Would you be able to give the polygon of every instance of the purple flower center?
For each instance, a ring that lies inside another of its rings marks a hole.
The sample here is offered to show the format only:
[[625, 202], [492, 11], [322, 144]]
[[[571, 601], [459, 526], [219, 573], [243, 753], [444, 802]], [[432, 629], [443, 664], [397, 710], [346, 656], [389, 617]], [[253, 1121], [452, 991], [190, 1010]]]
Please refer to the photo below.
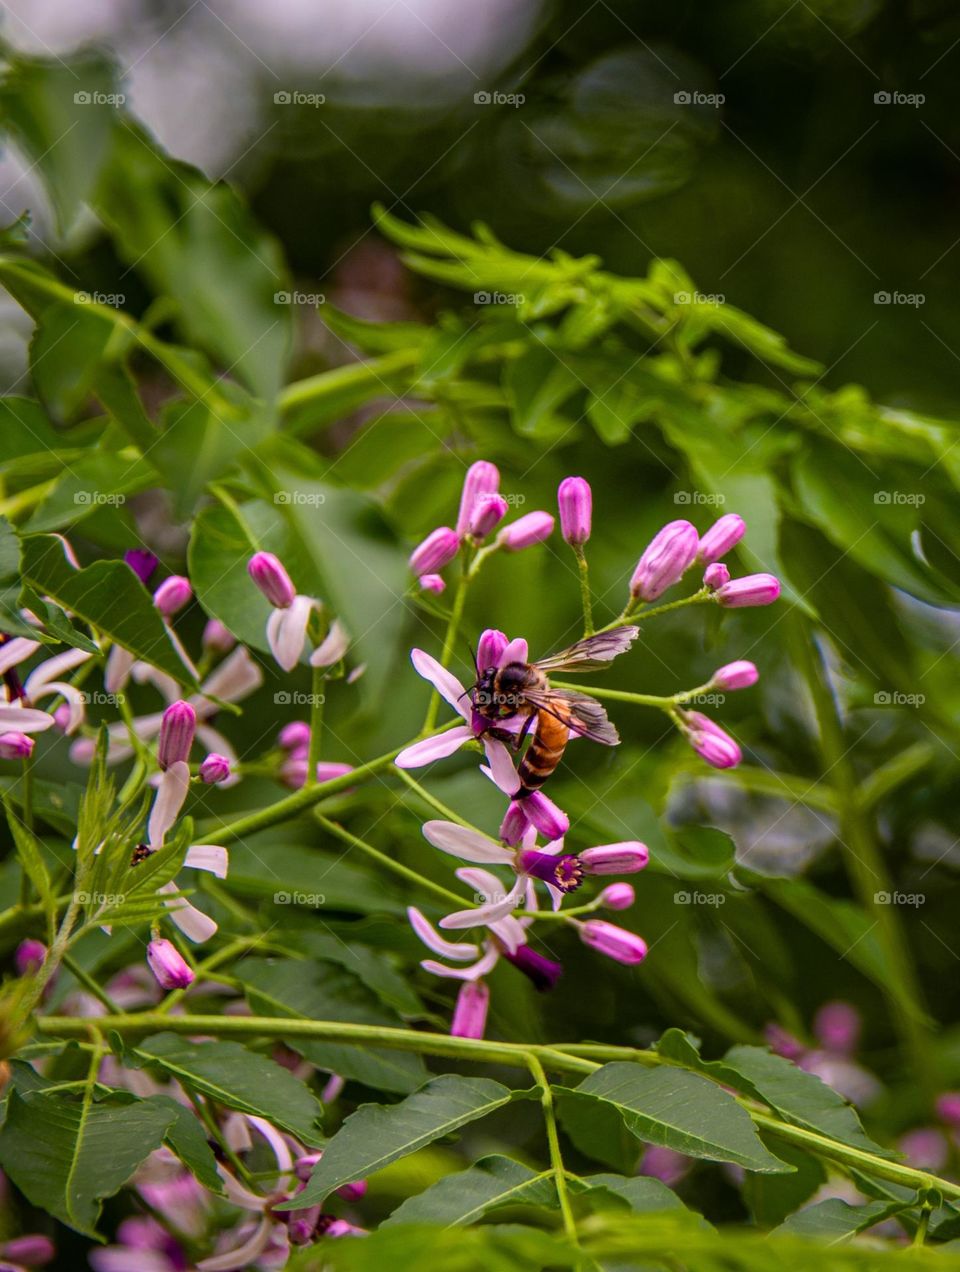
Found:
[[529, 978], [537, 990], [543, 992], [553, 989], [562, 973], [562, 965], [538, 953], [528, 945], [523, 944], [512, 954], [504, 950], [502, 955]]
[[578, 856], [567, 854], [557, 856], [531, 849], [523, 849], [518, 855], [519, 868], [524, 873], [542, 880], [556, 887], [565, 893], [576, 890], [582, 884], [583, 872]]

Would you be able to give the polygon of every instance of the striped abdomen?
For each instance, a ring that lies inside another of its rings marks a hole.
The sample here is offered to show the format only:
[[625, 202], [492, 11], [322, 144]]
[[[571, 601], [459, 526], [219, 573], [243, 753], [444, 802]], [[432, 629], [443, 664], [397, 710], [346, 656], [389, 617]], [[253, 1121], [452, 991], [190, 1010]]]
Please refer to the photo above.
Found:
[[569, 735], [568, 727], [553, 714], [540, 709], [538, 713], [537, 723], [529, 746], [520, 764], [518, 772], [522, 784], [519, 797], [539, 788], [555, 770], [562, 757]]

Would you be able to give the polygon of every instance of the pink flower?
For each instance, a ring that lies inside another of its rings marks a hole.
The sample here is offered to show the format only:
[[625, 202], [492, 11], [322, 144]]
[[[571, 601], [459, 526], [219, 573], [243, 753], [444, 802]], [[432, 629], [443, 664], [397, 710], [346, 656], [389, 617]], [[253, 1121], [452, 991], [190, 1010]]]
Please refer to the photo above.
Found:
[[480, 498], [498, 493], [499, 488], [500, 474], [495, 465], [487, 461], [474, 462], [465, 475], [455, 533], [461, 538], [467, 533], [475, 505]]
[[592, 875], [626, 874], [635, 873], [645, 868], [649, 860], [649, 851], [646, 845], [638, 841], [625, 841], [623, 842], [589, 848], [583, 851], [580, 858], [586, 872]]
[[781, 585], [776, 577], [767, 573], [758, 573], [729, 581], [718, 588], [716, 593], [719, 603], [726, 608], [764, 606], [775, 602], [780, 595]]
[[47, 947], [39, 940], [28, 938], [20, 943], [16, 949], [14, 959], [16, 969], [18, 976], [24, 976], [34, 973], [42, 966], [47, 954]]
[[575, 547], [580, 547], [589, 540], [591, 532], [592, 514], [592, 493], [589, 483], [582, 477], [572, 476], [564, 479], [558, 489], [558, 503], [562, 536], [567, 543]]
[[746, 660], [740, 660], [725, 665], [717, 670], [711, 679], [711, 686], [718, 689], [730, 691], [750, 687], [758, 681], [759, 674], [755, 664]]
[[308, 746], [311, 734], [310, 725], [304, 721], [292, 721], [282, 728], [278, 736], [278, 742], [281, 748], [288, 750], [293, 750]]
[[446, 589], [446, 583], [440, 574], [423, 574], [418, 580], [421, 590], [430, 592], [439, 595]]
[[483, 981], [464, 981], [459, 991], [450, 1030], [450, 1036], [481, 1039], [484, 1035], [489, 1005], [489, 989]]
[[124, 561], [136, 575], [142, 583], [147, 584], [158, 563], [157, 557], [147, 549], [135, 548], [124, 552]]
[[728, 567], [722, 562], [716, 562], [707, 567], [704, 573], [703, 580], [704, 585], [713, 589], [718, 589], [730, 581], [730, 572]]
[[310, 666], [324, 668], [334, 666], [344, 658], [350, 645], [350, 639], [346, 629], [339, 619], [334, 619], [326, 635], [310, 656]]
[[552, 534], [555, 522], [553, 516], [543, 511], [534, 511], [523, 516], [501, 530], [497, 537], [497, 544], [510, 551], [519, 551], [543, 541]]
[[508, 844], [519, 843], [530, 826], [534, 827], [548, 840], [561, 839], [569, 830], [569, 818], [555, 803], [540, 791], [534, 791], [521, 798], [516, 798], [511, 801], [500, 828], [501, 838]]
[[696, 560], [706, 567], [716, 562], [730, 551], [744, 535], [746, 526], [742, 518], [736, 514], [726, 514], [718, 519], [700, 539]]
[[165, 939], [154, 939], [149, 944], [147, 950], [147, 961], [154, 976], [163, 989], [168, 990], [187, 988], [195, 979], [195, 974], [172, 943]]
[[639, 936], [606, 921], [591, 919], [578, 924], [581, 941], [592, 948], [625, 965], [637, 965], [645, 959], [647, 952], [647, 945]]
[[724, 730], [708, 717], [699, 712], [690, 711], [683, 713], [686, 736], [695, 751], [713, 767], [724, 769], [737, 766], [742, 761], [742, 752], [735, 740]]
[[260, 551], [252, 556], [248, 563], [248, 572], [250, 577], [264, 596], [274, 608], [288, 608], [295, 599], [296, 591], [284, 566], [277, 556], [271, 553]]
[[411, 572], [418, 576], [437, 573], [452, 561], [459, 551], [460, 541], [456, 532], [448, 527], [441, 526], [431, 532], [413, 551], [408, 562]]
[[188, 578], [175, 575], [169, 577], [160, 584], [153, 595], [153, 602], [160, 613], [166, 618], [170, 618], [187, 605], [191, 599], [193, 594]]
[[631, 595], [637, 600], [648, 602], [656, 599], [669, 588], [679, 581], [696, 557], [699, 539], [695, 527], [686, 520], [677, 520], [663, 527], [645, 549], [635, 569], [630, 585]]
[[34, 740], [22, 732], [5, 732], [0, 735], [0, 759], [11, 760], [17, 760], [29, 758], [32, 754], [35, 744]]

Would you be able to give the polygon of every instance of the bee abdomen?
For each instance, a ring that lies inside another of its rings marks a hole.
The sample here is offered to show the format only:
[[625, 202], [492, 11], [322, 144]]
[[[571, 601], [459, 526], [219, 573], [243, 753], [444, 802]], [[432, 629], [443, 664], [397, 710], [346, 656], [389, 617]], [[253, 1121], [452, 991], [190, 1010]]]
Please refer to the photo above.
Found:
[[535, 732], [527, 751], [519, 767], [519, 775], [522, 786], [520, 794], [539, 788], [556, 769], [564, 752], [569, 735], [566, 725], [554, 716], [540, 711]]

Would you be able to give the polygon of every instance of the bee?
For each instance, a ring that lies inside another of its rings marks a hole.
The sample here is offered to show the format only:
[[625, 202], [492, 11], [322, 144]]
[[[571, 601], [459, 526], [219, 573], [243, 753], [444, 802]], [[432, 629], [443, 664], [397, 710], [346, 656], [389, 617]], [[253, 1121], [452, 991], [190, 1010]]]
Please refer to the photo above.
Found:
[[154, 853], [155, 849], [145, 843], [139, 843], [134, 849], [131, 855], [129, 866], [134, 867], [146, 860]]
[[[531, 740], [518, 768], [521, 785], [516, 798], [521, 799], [537, 790], [558, 767], [571, 733], [612, 747], [621, 740], [602, 705], [590, 695], [549, 686], [548, 672], [579, 673], [602, 669], [632, 644], [640, 630], [635, 626], [623, 626], [582, 639], [558, 654], [532, 663], [517, 662], [477, 672], [477, 683], [471, 691], [473, 709], [489, 723], [486, 731], [518, 750], [532, 729]], [[525, 722], [519, 733], [502, 729], [503, 722], [525, 716]]]

